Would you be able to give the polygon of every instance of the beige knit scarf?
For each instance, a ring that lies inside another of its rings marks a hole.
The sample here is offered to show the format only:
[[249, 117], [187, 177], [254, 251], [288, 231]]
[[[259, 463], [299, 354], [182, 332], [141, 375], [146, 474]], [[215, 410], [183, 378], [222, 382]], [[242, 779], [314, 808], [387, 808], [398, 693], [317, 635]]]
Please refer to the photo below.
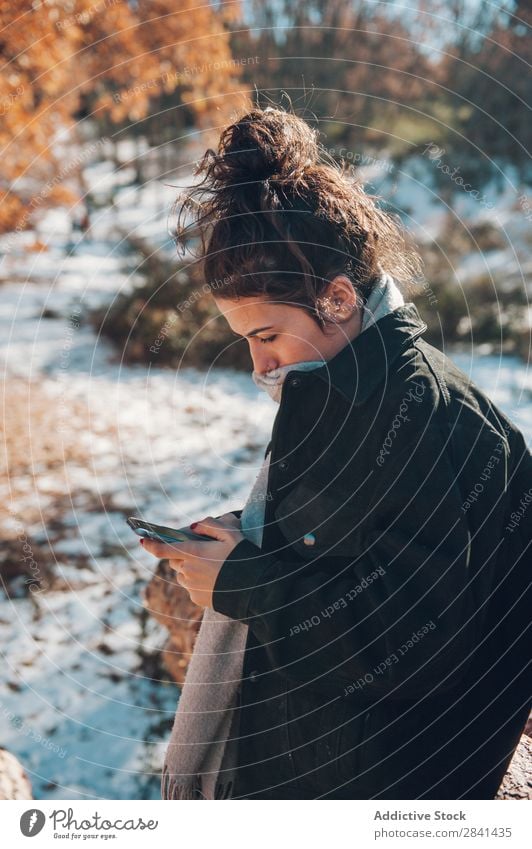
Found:
[[[162, 772], [161, 793], [163, 799], [227, 799], [232, 797], [237, 765], [238, 733], [238, 693], [241, 684], [248, 625], [206, 607], [180, 697]], [[240, 517], [242, 534], [261, 547], [270, 453], [264, 460]], [[373, 289], [365, 306], [362, 331], [405, 302], [391, 275], [383, 273], [380, 283]], [[253, 375], [255, 382], [267, 391], [273, 399], [279, 402], [282, 384], [288, 371], [296, 369], [306, 370], [322, 365], [324, 361], [306, 361], [284, 366], [265, 376]]]

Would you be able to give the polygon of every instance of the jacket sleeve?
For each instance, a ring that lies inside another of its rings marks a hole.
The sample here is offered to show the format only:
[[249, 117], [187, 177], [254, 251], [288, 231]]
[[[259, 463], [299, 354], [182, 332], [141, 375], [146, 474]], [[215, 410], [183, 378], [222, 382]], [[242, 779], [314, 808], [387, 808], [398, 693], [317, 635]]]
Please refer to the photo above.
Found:
[[[475, 587], [469, 572], [471, 539], [443, 431], [434, 426], [406, 440], [374, 476], [373, 497], [361, 513], [355, 497], [351, 505], [334, 495], [318, 491], [319, 518], [314, 517], [311, 498], [302, 513], [308, 533], [314, 526], [317, 539], [322, 541], [320, 556], [295, 559], [290, 545], [279, 554], [265, 552], [246, 539], [240, 541], [223, 563], [214, 586], [213, 609], [247, 624], [265, 648], [272, 668], [285, 677], [321, 689], [337, 688], [371, 697], [385, 693], [394, 698], [411, 698], [452, 688], [461, 680], [470, 662], [476, 627], [474, 611], [483, 601], [475, 598]], [[322, 512], [330, 504], [330, 517]]]

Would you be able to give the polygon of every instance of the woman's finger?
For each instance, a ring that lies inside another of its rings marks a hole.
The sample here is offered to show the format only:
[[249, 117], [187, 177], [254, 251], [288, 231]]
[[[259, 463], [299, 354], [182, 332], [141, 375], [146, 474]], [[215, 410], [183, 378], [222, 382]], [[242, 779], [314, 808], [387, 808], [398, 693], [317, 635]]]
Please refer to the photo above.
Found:
[[171, 560], [184, 559], [189, 556], [194, 554], [195, 543], [191, 542], [186, 542], [164, 543], [154, 540], [146, 538], [141, 538], [140, 542], [145, 549], [151, 554], [158, 558]]
[[210, 516], [202, 520], [194, 523], [190, 526], [194, 533], [203, 534], [210, 536], [215, 540], [223, 541], [227, 539], [227, 534], [234, 530], [216, 519]]
[[221, 522], [227, 527], [234, 528], [240, 530], [241, 528], [241, 520], [232, 513], [227, 513], [217, 517], [217, 521]]
[[185, 561], [179, 560], [169, 560], [168, 563], [170, 567], [175, 571], [176, 575], [176, 579], [180, 585], [184, 586], [184, 583], [186, 579], [183, 567]]

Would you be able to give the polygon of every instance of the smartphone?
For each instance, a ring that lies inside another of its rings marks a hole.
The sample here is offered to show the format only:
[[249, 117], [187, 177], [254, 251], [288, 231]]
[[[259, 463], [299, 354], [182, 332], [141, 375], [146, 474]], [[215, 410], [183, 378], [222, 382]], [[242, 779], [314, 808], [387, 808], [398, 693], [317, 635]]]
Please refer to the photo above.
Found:
[[128, 517], [127, 522], [137, 535], [165, 543], [180, 542], [184, 542], [189, 540], [214, 541], [213, 537], [195, 533], [187, 529], [175, 529], [147, 522], [135, 517]]

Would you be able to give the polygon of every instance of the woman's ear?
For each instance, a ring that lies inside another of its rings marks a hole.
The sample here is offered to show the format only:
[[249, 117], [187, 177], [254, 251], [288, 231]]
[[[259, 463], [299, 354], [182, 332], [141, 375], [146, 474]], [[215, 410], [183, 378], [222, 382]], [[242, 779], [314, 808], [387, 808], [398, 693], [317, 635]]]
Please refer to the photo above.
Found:
[[332, 298], [334, 303], [339, 300], [343, 305], [354, 307], [358, 305], [357, 293], [351, 281], [348, 276], [344, 274], [339, 274], [329, 284], [326, 294]]
[[318, 300], [318, 304], [321, 311], [329, 318], [340, 321], [350, 318], [359, 307], [357, 294], [350, 279], [345, 275], [341, 274], [336, 276], [329, 284], [327, 288]]

